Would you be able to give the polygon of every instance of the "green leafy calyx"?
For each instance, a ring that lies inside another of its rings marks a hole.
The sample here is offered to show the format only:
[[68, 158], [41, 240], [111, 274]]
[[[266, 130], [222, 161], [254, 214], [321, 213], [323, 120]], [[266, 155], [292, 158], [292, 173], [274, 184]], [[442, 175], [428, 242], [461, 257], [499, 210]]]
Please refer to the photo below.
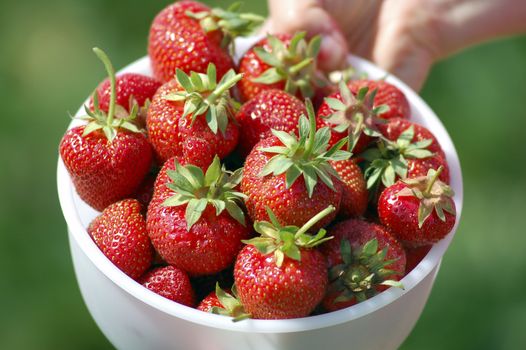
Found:
[[420, 204], [418, 210], [418, 223], [420, 229], [425, 222], [435, 210], [440, 220], [446, 222], [445, 211], [456, 216], [456, 211], [452, 199], [454, 192], [451, 187], [439, 180], [438, 178], [443, 170], [443, 165], [438, 170], [430, 169], [427, 175], [411, 179], [402, 180], [406, 186], [396, 194], [398, 197], [413, 196], [420, 200]]
[[140, 109], [136, 101], [130, 100], [131, 109], [129, 114], [124, 107], [116, 104], [116, 80], [114, 67], [105, 52], [98, 48], [92, 49], [98, 57], [103, 63], [107, 71], [109, 77], [111, 90], [109, 107], [107, 113], [101, 110], [99, 106], [98, 94], [96, 90], [92, 93], [94, 109], [92, 112], [87, 105], [85, 108], [86, 115], [78, 118], [88, 122], [84, 129], [83, 137], [97, 130], [102, 130], [107, 139], [111, 142], [116, 136], [119, 129], [125, 129], [133, 132], [140, 133], [144, 131], [138, 128], [135, 122]]
[[328, 97], [324, 100], [333, 111], [333, 113], [327, 116], [323, 116], [329, 123], [337, 125], [333, 129], [340, 133], [347, 132], [349, 136], [349, 141], [348, 145], [350, 152], [354, 149], [362, 133], [372, 137], [380, 137], [381, 135], [376, 126], [377, 123], [385, 123], [385, 120], [378, 117], [379, 115], [388, 111], [389, 107], [386, 105], [374, 106], [374, 99], [378, 90], [376, 89], [369, 93], [369, 88], [365, 87], [361, 88], [356, 96], [351, 92], [347, 84], [343, 80], [339, 82], [339, 91], [341, 99]]
[[228, 9], [214, 8], [209, 11], [205, 11], [194, 13], [190, 11], [186, 11], [186, 15], [199, 21], [201, 26], [205, 32], [211, 32], [219, 29], [223, 34], [221, 45], [224, 48], [231, 44], [236, 37], [253, 35], [258, 27], [263, 23], [264, 17], [251, 13], [244, 13], [240, 12], [242, 2], [235, 2]]
[[367, 188], [370, 189], [378, 185], [380, 181], [384, 186], [388, 187], [394, 184], [397, 177], [404, 180], [407, 176], [408, 166], [407, 159], [422, 159], [430, 157], [435, 154], [427, 149], [432, 143], [433, 139], [427, 139], [415, 142], [411, 142], [414, 137], [414, 127], [410, 126], [409, 128], [402, 132], [396, 141], [391, 141], [383, 137], [378, 138], [376, 147], [367, 150], [360, 155], [368, 162], [364, 175], [367, 180]]
[[226, 209], [230, 216], [243, 225], [245, 225], [245, 217], [240, 205], [246, 197], [243, 193], [237, 192], [235, 189], [241, 181], [242, 177], [242, 168], [232, 172], [227, 171], [220, 163], [219, 159], [217, 155], [205, 174], [202, 169], [193, 165], [189, 165], [183, 166], [175, 160], [175, 170], [168, 170], [167, 174], [171, 181], [165, 185], [174, 192], [173, 196], [167, 199], [163, 203], [164, 206], [177, 206], [186, 205], [185, 217], [188, 231], [197, 222], [208, 205], [212, 205], [216, 210], [217, 217]]
[[281, 81], [285, 81], [285, 91], [291, 94], [295, 95], [299, 89], [303, 97], [313, 97], [315, 92], [315, 87], [323, 87], [329, 82], [316, 70], [316, 60], [320, 49], [321, 41], [321, 36], [315, 36], [309, 42], [305, 38], [306, 32], [299, 32], [291, 40], [288, 46], [279, 39], [272, 35], [268, 35], [267, 40], [270, 50], [268, 51], [263, 47], [255, 47], [254, 52], [260, 59], [271, 67], [264, 72], [259, 77], [253, 78], [253, 82], [265, 84], [273, 84]]
[[329, 163], [330, 160], [334, 161], [345, 160], [351, 158], [351, 152], [340, 150], [347, 141], [343, 139], [328, 150], [330, 135], [330, 129], [326, 127], [316, 130], [316, 123], [313, 106], [310, 100], [306, 100], [306, 105], [309, 119], [302, 115], [299, 120], [299, 138], [292, 133], [287, 133], [283, 131], [272, 130], [273, 135], [277, 137], [281, 142], [283, 146], [275, 146], [258, 149], [261, 151], [275, 154], [263, 168], [259, 176], [266, 176], [271, 174], [275, 176], [285, 173], [286, 179], [286, 189], [290, 188], [299, 176], [303, 175], [304, 180], [307, 191], [310, 198], [319, 179], [333, 190], [335, 190], [332, 177], [339, 179], [338, 174]]
[[350, 242], [346, 239], [342, 239], [340, 247], [340, 252], [343, 262], [332, 267], [329, 272], [330, 283], [329, 294], [340, 293], [334, 300], [335, 303], [350, 301], [354, 298], [359, 302], [363, 301], [377, 294], [376, 286], [383, 285], [399, 287], [403, 289], [402, 283], [398, 281], [387, 279], [393, 275], [398, 275], [402, 272], [385, 268], [396, 261], [396, 259], [386, 259], [388, 247], [379, 250], [377, 238], [374, 238], [363, 245], [360, 249], [352, 250]]
[[320, 229], [316, 235], [311, 235], [306, 232], [327, 215], [335, 211], [335, 207], [331, 205], [320, 212], [313, 217], [300, 228], [296, 226], [282, 226], [271, 209], [267, 207], [267, 211], [270, 221], [255, 221], [254, 228], [261, 236], [242, 242], [255, 246], [258, 251], [263, 255], [274, 254], [275, 261], [277, 266], [281, 267], [285, 257], [300, 261], [301, 259], [301, 253], [300, 248], [312, 248], [333, 238], [331, 237], [325, 237], [326, 233], [325, 229]]
[[176, 71], [176, 78], [182, 90], [166, 94], [163, 98], [170, 101], [184, 101], [183, 117], [190, 115], [193, 123], [197, 117], [206, 113], [205, 118], [210, 129], [217, 135], [218, 128], [224, 136], [229, 120], [235, 120], [235, 114], [240, 106], [231, 96], [229, 90], [242, 78], [242, 74], [236, 74], [233, 69], [229, 70], [217, 83], [216, 66], [210, 62], [206, 74], [193, 72], [189, 76], [178, 68]]
[[212, 313], [220, 315], [233, 317], [232, 321], [235, 322], [243, 320], [248, 318], [252, 318], [250, 314], [246, 312], [237, 295], [237, 291], [235, 285], [232, 286], [232, 294], [229, 293], [220, 288], [219, 283], [216, 283], [215, 293], [222, 307], [214, 306], [208, 311]]

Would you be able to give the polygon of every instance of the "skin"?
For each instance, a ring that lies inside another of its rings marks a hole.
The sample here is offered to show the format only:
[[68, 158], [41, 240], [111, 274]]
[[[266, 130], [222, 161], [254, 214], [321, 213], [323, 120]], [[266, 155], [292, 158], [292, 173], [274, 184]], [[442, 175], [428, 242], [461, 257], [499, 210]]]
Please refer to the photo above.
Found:
[[279, 33], [290, 33], [300, 30], [305, 30], [311, 35], [322, 34], [323, 40], [320, 62], [324, 70], [332, 70], [340, 68], [345, 64], [345, 57], [349, 52], [370, 59], [383, 68], [402, 79], [417, 91], [421, 88], [434, 62], [472, 45], [498, 38], [526, 32], [526, 2], [514, 0], [382, 0], [268, 0], [270, 17], [263, 29], [264, 32]]

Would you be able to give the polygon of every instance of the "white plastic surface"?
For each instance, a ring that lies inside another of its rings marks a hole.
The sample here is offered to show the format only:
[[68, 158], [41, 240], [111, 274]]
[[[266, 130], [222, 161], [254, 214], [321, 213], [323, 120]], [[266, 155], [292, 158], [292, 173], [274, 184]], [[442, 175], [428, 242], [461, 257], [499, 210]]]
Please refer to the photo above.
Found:
[[[297, 349], [395, 349], [404, 341], [418, 319], [427, 300], [441, 260], [457, 229], [462, 209], [463, 195], [461, 171], [458, 157], [452, 142], [441, 122], [420, 97], [395, 77], [388, 76], [387, 81], [396, 85], [406, 94], [411, 106], [412, 120], [429, 128], [436, 136], [446, 154], [450, 169], [452, 187], [456, 192], [457, 221], [453, 230], [447, 237], [435, 245], [418, 266], [402, 280], [406, 290], [392, 288], [364, 302], [349, 308], [322, 315], [290, 320], [250, 320], [234, 323], [227, 317], [209, 314], [175, 303], [146, 289], [124, 274], [105, 257], [88, 235], [85, 228], [98, 213], [83, 202], [76, 194], [65, 167], [59, 158], [57, 180], [60, 203], [68, 226], [70, 246], [76, 274], [83, 297], [90, 312], [105, 335], [118, 349], [255, 349], [259, 350], [276, 349], [292, 350]], [[351, 64], [360, 71], [366, 71], [371, 78], [383, 78], [387, 74], [363, 59], [350, 57]], [[148, 58], [144, 57], [120, 71], [141, 73], [151, 75]], [[255, 39], [237, 41], [238, 50], [246, 49]]]

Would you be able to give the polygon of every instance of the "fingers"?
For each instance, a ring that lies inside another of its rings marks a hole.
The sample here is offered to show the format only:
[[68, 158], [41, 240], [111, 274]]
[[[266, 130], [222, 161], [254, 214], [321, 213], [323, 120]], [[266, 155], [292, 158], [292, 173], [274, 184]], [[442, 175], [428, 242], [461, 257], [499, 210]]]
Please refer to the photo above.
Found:
[[322, 35], [322, 45], [320, 50], [319, 63], [319, 68], [328, 71], [339, 69], [345, 67], [348, 52], [347, 43], [339, 27], [333, 19], [320, 5], [319, 1], [313, 0], [269, 0], [269, 6], [270, 18], [265, 24], [263, 28], [270, 33], [294, 33], [298, 31], [306, 31], [309, 36]]

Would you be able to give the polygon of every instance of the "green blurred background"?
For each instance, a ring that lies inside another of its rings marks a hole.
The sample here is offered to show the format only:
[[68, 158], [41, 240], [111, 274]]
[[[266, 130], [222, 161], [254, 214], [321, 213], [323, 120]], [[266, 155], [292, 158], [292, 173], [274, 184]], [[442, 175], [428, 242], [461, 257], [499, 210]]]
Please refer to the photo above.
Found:
[[[95, 0], [85, 1], [50, 0], [46, 2], [19, 0], [2, 4], [0, 15], [0, 95], [2, 111], [0, 115], [0, 196], [0, 349], [107, 349], [111, 347], [87, 312], [75, 281], [67, 240], [66, 229], [57, 198], [55, 180], [58, 143], [69, 121], [68, 112], [74, 113], [85, 98], [105, 75], [91, 48], [96, 45], [106, 49], [117, 68], [145, 55], [147, 30], [154, 15], [170, 1]], [[417, 326], [401, 348], [408, 349], [526, 349], [526, 280], [525, 235], [526, 159], [523, 133], [526, 128], [526, 36], [491, 43], [468, 50], [436, 65], [421, 95], [443, 120], [455, 143], [463, 166], [465, 197], [462, 221], [456, 237], [445, 257], [431, 297]], [[246, 1], [245, 9], [265, 13], [265, 1]]]

